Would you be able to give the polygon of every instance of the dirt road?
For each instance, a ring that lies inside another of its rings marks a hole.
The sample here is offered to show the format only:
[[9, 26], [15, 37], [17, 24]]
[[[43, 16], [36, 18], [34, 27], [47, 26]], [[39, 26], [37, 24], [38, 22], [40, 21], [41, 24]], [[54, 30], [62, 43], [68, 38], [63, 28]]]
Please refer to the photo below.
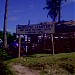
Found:
[[12, 69], [16, 74], [17, 75], [40, 75], [38, 71], [32, 70], [26, 67], [21, 65], [22, 64], [14, 64], [12, 65]]

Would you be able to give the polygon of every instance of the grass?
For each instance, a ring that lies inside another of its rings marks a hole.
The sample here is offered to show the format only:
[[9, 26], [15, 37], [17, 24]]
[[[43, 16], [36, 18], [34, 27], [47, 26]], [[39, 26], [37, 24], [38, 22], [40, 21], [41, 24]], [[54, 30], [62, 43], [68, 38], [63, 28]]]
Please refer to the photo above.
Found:
[[27, 57], [22, 57], [9, 60], [4, 62], [7, 66], [12, 66], [10, 64], [12, 63], [17, 64], [15, 63], [20, 63], [25, 66], [31, 68], [29, 69], [39, 70], [40, 71], [40, 75], [54, 75], [52, 74], [59, 75], [75, 75], [75, 52], [71, 53], [62, 53], [53, 55], [49, 54], [37, 54], [31, 55]]

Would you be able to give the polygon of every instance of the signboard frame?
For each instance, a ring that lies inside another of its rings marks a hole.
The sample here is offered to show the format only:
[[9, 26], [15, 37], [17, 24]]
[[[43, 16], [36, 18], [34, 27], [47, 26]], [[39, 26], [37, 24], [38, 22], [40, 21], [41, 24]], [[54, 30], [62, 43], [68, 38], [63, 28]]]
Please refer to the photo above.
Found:
[[[16, 28], [16, 34], [19, 35], [19, 56], [20, 58], [20, 47], [21, 43], [20, 42], [21, 42], [20, 37], [20, 35], [33, 34], [51, 34], [52, 42], [53, 54], [54, 56], [54, 46], [53, 35], [55, 32], [55, 24], [44, 24], [40, 25], [36, 24], [38, 25], [17, 25]], [[27, 32], [26, 33], [26, 31], [27, 31]]]
[[38, 25], [40, 24], [37, 24], [33, 25], [17, 25], [16, 28], [16, 34], [19, 35], [32, 34], [51, 34], [55, 33], [55, 24], [46, 24]]

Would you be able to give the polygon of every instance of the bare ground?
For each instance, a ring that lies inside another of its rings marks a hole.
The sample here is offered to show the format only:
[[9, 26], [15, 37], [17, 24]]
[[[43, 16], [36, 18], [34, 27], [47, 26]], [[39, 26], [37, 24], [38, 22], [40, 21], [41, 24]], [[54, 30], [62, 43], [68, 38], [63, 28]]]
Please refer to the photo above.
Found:
[[22, 64], [13, 64], [12, 67], [12, 72], [13, 70], [16, 74], [17, 75], [40, 75], [38, 71], [32, 70], [26, 67], [21, 65]]

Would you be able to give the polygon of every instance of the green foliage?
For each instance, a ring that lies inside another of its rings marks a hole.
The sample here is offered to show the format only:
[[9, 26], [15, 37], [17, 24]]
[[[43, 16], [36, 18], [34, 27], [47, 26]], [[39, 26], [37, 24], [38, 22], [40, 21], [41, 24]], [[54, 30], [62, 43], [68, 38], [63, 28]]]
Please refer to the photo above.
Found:
[[13, 73], [7, 68], [5, 64], [1, 61], [0, 64], [0, 75], [13, 75]]
[[3, 39], [3, 31], [0, 31], [0, 39]]
[[58, 14], [59, 16], [58, 20], [60, 17], [60, 13], [62, 1], [67, 1], [65, 0], [46, 0], [46, 7], [42, 8], [45, 9], [49, 10], [47, 16], [47, 17], [50, 16], [53, 20], [54, 22], [56, 18], [57, 20]]
[[43, 63], [35, 62], [37, 63], [29, 64], [29, 66], [27, 67], [35, 69], [36, 70], [41, 70], [46, 69], [46, 65], [47, 64]]
[[7, 59], [11, 58], [6, 52], [5, 50], [1, 49], [0, 50], [0, 75], [14, 75], [12, 73], [8, 68], [3, 62], [3, 60], [9, 60]]
[[75, 75], [75, 62], [74, 64], [75, 60], [75, 52], [71, 53], [62, 53], [53, 55], [49, 54], [37, 54], [31, 55], [28, 57], [23, 57], [9, 60], [5, 62], [6, 64], [10, 66], [9, 64], [11, 63], [16, 64], [16, 63], [20, 63], [24, 66], [29, 67], [31, 69], [42, 71], [41, 72], [40, 71], [41, 75]]
[[11, 56], [7, 54], [5, 50], [4, 49], [0, 49], [0, 59], [3, 60], [9, 60], [7, 59], [11, 58]]
[[[74, 62], [75, 62], [75, 59], [72, 58], [61, 58], [60, 61], [62, 61], [59, 66], [66, 70], [72, 74], [75, 73], [75, 63]], [[68, 61], [66, 62], [66, 61]], [[62, 60], [63, 60], [63, 61]]]
[[[15, 39], [16, 41], [16, 33], [12, 33], [14, 34], [12, 35], [9, 34], [8, 37], [7, 41], [8, 39], [8, 44], [12, 43]], [[11, 38], [12, 38], [12, 39], [11, 40]]]
[[[7, 41], [9, 45], [11, 42], [14, 42], [12, 41], [16, 39], [16, 33], [11, 34], [10, 32], [7, 32]], [[0, 39], [4, 40], [3, 39], [3, 31], [0, 31]], [[12, 38], [12, 39], [11, 40], [11, 38]]]

